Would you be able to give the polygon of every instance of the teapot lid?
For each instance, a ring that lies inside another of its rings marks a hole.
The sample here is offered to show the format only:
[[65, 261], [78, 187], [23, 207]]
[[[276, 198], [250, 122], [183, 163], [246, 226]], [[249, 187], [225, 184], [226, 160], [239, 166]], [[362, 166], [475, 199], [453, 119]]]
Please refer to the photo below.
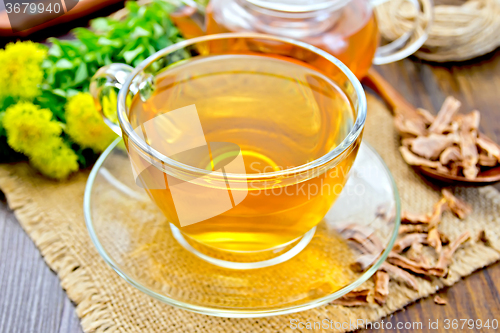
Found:
[[320, 10], [324, 9], [337, 8], [345, 5], [345, 4], [351, 0], [245, 0], [248, 2], [256, 6], [267, 9], [271, 10], [287, 12], [293, 12], [297, 13], [302, 12], [308, 12]]

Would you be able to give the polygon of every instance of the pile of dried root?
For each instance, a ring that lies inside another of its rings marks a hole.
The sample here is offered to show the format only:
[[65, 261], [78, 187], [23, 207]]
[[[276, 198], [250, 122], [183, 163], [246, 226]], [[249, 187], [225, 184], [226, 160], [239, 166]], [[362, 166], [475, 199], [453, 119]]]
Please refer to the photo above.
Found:
[[429, 167], [442, 173], [457, 176], [463, 176], [469, 179], [475, 179], [481, 169], [486, 169], [500, 165], [500, 146], [478, 131], [480, 119], [480, 112], [474, 111], [465, 115], [456, 113], [462, 104], [453, 97], [447, 97], [436, 117], [424, 109], [418, 109], [418, 113], [414, 115], [400, 113], [395, 116], [395, 125], [402, 137], [402, 144], [400, 151], [407, 164]]
[[[434, 277], [441, 278], [447, 276], [449, 267], [452, 262], [454, 254], [459, 247], [471, 238], [470, 232], [465, 232], [452, 241], [438, 230], [443, 212], [449, 210], [462, 220], [473, 211], [471, 206], [462, 200], [456, 197], [448, 189], [442, 189], [442, 197], [434, 206], [433, 211], [427, 214], [414, 214], [406, 212], [402, 212], [402, 224], [399, 231], [399, 237], [396, 242], [386, 261], [380, 267], [373, 277], [373, 288], [361, 287], [332, 302], [332, 303], [347, 306], [358, 306], [376, 304], [383, 305], [389, 293], [389, 285], [390, 279], [401, 282], [414, 290], [418, 291], [418, 283], [415, 276]], [[352, 269], [358, 272], [364, 272], [378, 259], [384, 249], [382, 244], [376, 236], [357, 224], [352, 224], [340, 231], [342, 235], [356, 251], [361, 254], [357, 258], [356, 262], [351, 265]], [[484, 231], [477, 237], [478, 241], [486, 242]]]

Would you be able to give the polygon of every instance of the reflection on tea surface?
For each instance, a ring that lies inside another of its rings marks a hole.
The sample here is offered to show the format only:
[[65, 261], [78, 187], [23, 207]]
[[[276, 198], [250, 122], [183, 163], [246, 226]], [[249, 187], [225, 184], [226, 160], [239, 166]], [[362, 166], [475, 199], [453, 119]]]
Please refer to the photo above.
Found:
[[[137, 96], [133, 100], [130, 113], [130, 122], [135, 129], [160, 115], [191, 105], [195, 105], [206, 142], [211, 149], [212, 158], [189, 159], [188, 165], [210, 170], [234, 158], [230, 151], [222, 151], [229, 145], [217, 145], [209, 143], [222, 142], [231, 143], [240, 148], [247, 174], [270, 172], [296, 167], [318, 159], [342, 142], [353, 126], [354, 116], [352, 105], [342, 90], [327, 78], [305, 64], [289, 58], [264, 55], [246, 54], [197, 57], [169, 69], [156, 77], [156, 91], [145, 103]], [[249, 181], [244, 188], [249, 192], [242, 201], [219, 215], [194, 224], [182, 227], [177, 214], [171, 190], [167, 184], [164, 189], [149, 189], [148, 193], [168, 218], [173, 223], [186, 235], [208, 246], [233, 251], [257, 251], [271, 249], [295, 240], [319, 223], [340, 192], [357, 151], [358, 140], [336, 167], [327, 171], [312, 175], [292, 184], [276, 180], [267, 187]], [[159, 132], [148, 136], [150, 146], [176, 144], [176, 140], [186, 140], [185, 133], [171, 124], [168, 128], [155, 128]], [[227, 191], [238, 191], [243, 189], [223, 187], [210, 190]], [[165, 142], [151, 142], [159, 139]]]

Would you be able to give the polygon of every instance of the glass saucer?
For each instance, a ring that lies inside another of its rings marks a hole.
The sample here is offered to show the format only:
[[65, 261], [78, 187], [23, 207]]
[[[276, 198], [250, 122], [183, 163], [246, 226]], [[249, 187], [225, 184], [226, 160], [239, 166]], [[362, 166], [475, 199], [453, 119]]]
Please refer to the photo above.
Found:
[[[260, 317], [284, 314], [306, 310], [328, 303], [354, 289], [370, 278], [386, 258], [397, 236], [400, 222], [400, 207], [398, 191], [390, 172], [376, 151], [366, 143], [362, 143], [348, 181], [340, 196], [316, 230], [302, 250], [282, 263], [263, 268], [239, 270], [218, 266], [189, 251], [176, 240], [174, 229], [142, 189], [135, 185], [128, 157], [119, 138], [100, 157], [89, 176], [84, 197], [84, 211], [86, 223], [92, 240], [101, 256], [121, 277], [141, 291], [165, 303], [184, 309], [203, 314], [227, 317]], [[378, 238], [381, 244], [380, 254], [374, 257], [370, 267], [360, 274], [351, 268], [353, 263], [363, 255], [351, 240], [348, 231], [353, 226], [368, 235]]]

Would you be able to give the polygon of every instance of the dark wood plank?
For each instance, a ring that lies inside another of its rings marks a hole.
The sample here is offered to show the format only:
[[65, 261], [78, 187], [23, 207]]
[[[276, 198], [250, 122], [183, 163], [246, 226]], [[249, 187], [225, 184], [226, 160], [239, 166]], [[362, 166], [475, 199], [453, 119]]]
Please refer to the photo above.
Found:
[[82, 330], [73, 305], [60, 286], [58, 276], [48, 268], [35, 245], [18, 223], [12, 212], [8, 208], [4, 200], [0, 204], [0, 332], [7, 333], [81, 333]]
[[[444, 320], [447, 319], [471, 319], [475, 320], [480, 319], [483, 323], [487, 320], [497, 319], [500, 323], [500, 300], [499, 296], [500, 284], [500, 262], [483, 270], [478, 271], [462, 280], [452, 287], [443, 290], [437, 294], [447, 300], [448, 304], [444, 306], [435, 304], [433, 300], [433, 296], [419, 301], [406, 307], [385, 319], [384, 317], [384, 322], [390, 322], [392, 326], [392, 330], [382, 330], [382, 331], [403, 333], [420, 332], [448, 332], [449, 330], [444, 329]], [[397, 329], [398, 325], [403, 325], [407, 323], [416, 323], [421, 322], [423, 326], [423, 330], [405, 329]], [[465, 329], [451, 330], [453, 332], [498, 332], [498, 330], [491, 329], [472, 330]], [[429, 329], [429, 321], [435, 322], [439, 320], [439, 329], [433, 330]], [[380, 330], [372, 329], [360, 331], [363, 332], [377, 332]]]

